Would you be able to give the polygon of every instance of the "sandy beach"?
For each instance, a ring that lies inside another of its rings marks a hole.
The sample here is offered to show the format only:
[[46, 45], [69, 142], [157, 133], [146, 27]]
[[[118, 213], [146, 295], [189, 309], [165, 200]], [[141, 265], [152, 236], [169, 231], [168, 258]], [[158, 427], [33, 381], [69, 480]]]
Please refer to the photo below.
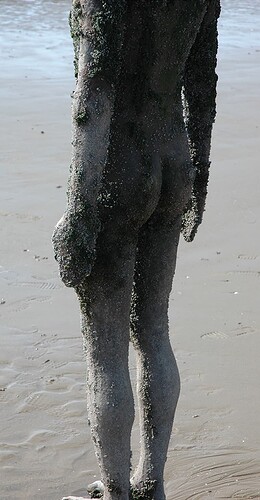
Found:
[[[67, 21], [70, 0], [1, 0], [0, 19], [1, 74], [0, 79], [0, 190], [0, 242], [0, 500], [58, 500], [66, 494], [84, 494], [86, 485], [99, 477], [87, 422], [85, 391], [85, 367], [80, 331], [78, 306], [74, 292], [64, 287], [60, 281], [50, 242], [53, 227], [62, 214], [66, 199], [66, 185], [70, 160], [70, 95], [74, 87], [72, 48]], [[212, 144], [212, 165], [208, 199], [204, 221], [193, 244], [181, 241], [177, 267], [170, 303], [170, 335], [181, 374], [182, 388], [169, 451], [165, 475], [167, 500], [210, 499], [260, 499], [260, 390], [260, 316], [259, 303], [260, 281], [260, 208], [259, 191], [260, 179], [259, 156], [260, 134], [260, 3], [256, 0], [223, 0], [222, 13], [219, 25], [218, 110]], [[133, 430], [133, 463], [136, 463], [139, 439], [137, 420]], [[130, 369], [134, 388], [135, 380], [135, 359], [131, 349]]]

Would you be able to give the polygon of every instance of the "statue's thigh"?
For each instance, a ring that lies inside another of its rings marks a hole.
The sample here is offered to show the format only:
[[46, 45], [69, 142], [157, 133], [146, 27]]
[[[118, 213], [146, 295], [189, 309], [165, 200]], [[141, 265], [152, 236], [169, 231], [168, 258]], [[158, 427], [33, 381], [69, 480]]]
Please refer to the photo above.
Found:
[[96, 258], [90, 275], [85, 280], [77, 291], [82, 306], [87, 316], [94, 318], [95, 316], [98, 323], [102, 322], [108, 325], [113, 323], [115, 317], [120, 311], [122, 322], [129, 321], [129, 310], [131, 299], [131, 293], [133, 281], [137, 235], [135, 231], [127, 231], [113, 222], [107, 223], [98, 235], [96, 246]]
[[153, 318], [163, 310], [167, 313], [169, 295], [171, 290], [176, 264], [177, 253], [182, 221], [182, 215], [186, 205], [191, 196], [194, 174], [194, 168], [189, 160], [176, 162], [176, 160], [167, 159], [163, 164], [162, 173], [162, 182], [160, 198], [154, 212], [144, 225], [140, 229], [138, 235], [137, 251], [135, 269], [134, 285], [135, 289], [135, 307], [139, 309], [139, 316], [141, 310], [151, 311]]
[[152, 332], [154, 331], [167, 332], [167, 317], [169, 296], [171, 291], [173, 278], [175, 273], [176, 261], [181, 225], [181, 216], [172, 219], [169, 212], [161, 212], [157, 210], [140, 231], [137, 248], [138, 248], [135, 267], [134, 286], [134, 291], [132, 301], [132, 326], [137, 338], [146, 331]]
[[188, 155], [184, 156], [181, 160], [176, 160], [170, 157], [164, 159], [162, 173], [162, 183], [161, 194], [157, 209], [158, 212], [164, 214], [164, 219], [170, 223], [176, 219], [177, 217], [182, 215], [191, 196], [193, 183], [195, 176], [195, 169]]

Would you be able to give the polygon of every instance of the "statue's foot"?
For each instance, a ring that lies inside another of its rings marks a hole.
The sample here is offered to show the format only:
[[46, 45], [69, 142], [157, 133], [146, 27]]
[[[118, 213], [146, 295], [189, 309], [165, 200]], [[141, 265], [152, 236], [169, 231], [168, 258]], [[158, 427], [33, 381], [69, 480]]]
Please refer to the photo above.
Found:
[[67, 497], [63, 497], [62, 500], [90, 500], [91, 497], [85, 497], [79, 496], [81, 497], [75, 496], [69, 496]]
[[148, 481], [144, 482], [142, 481], [135, 484], [136, 485], [131, 484], [131, 494], [132, 500], [150, 500], [154, 499], [155, 481]]
[[[151, 500], [154, 496], [155, 491], [156, 487], [156, 481], [140, 481], [135, 483], [135, 485], [131, 484], [131, 496], [132, 500]], [[87, 491], [90, 495], [91, 499], [94, 498], [102, 498], [104, 494], [104, 484], [100, 481], [96, 481], [87, 486]], [[163, 490], [161, 498], [157, 493], [156, 498], [166, 499]]]
[[158, 481], [152, 480], [137, 480], [133, 478], [131, 480], [131, 496], [132, 500], [166, 500], [163, 484], [159, 484]]
[[95, 481], [87, 486], [87, 491], [90, 495], [91, 498], [101, 498], [104, 494], [104, 486], [102, 482], [100, 481]]
[[55, 257], [59, 265], [60, 275], [62, 280], [66, 286], [71, 287], [79, 286], [86, 277], [90, 274], [95, 258], [95, 237], [93, 231], [90, 231], [86, 224], [85, 217], [78, 214], [65, 213], [56, 226], [52, 238]]

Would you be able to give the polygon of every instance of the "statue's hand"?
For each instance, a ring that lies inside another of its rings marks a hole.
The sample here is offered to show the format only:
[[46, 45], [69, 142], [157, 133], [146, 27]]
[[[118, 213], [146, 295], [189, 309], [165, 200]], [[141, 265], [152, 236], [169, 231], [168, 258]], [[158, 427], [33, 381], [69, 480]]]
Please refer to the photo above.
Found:
[[96, 236], [94, 231], [89, 229], [84, 215], [66, 212], [56, 225], [52, 238], [55, 258], [59, 264], [60, 276], [65, 285], [69, 287], [76, 287], [81, 284], [84, 279], [90, 275], [95, 258], [95, 246]]
[[209, 175], [209, 172], [210, 162], [197, 166], [197, 170], [194, 181], [192, 194], [190, 199], [186, 207], [182, 220], [182, 232], [185, 240], [189, 242], [193, 240], [197, 232], [199, 225], [202, 223], [203, 215], [205, 208], [207, 193], [207, 187]]

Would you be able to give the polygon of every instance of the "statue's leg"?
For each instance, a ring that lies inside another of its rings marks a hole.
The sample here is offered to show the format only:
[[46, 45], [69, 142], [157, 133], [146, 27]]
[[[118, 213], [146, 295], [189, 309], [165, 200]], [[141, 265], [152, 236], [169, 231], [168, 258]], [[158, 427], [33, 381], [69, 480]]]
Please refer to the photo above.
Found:
[[109, 227], [99, 235], [97, 246], [97, 257], [91, 274], [77, 290], [81, 308], [83, 336], [87, 362], [87, 385], [88, 415], [92, 436], [104, 486], [104, 500], [128, 500], [130, 487], [130, 437], [134, 416], [134, 405], [128, 366], [129, 338], [129, 319], [135, 257], [136, 242], [134, 237], [117, 230], [113, 227]]
[[132, 340], [137, 353], [137, 388], [140, 418], [141, 444], [140, 461], [131, 481], [133, 489], [143, 490], [143, 496], [138, 498], [151, 498], [155, 500], [164, 500], [163, 474], [171, 431], [180, 388], [179, 374], [174, 355], [170, 343], [168, 329], [168, 302], [175, 270], [177, 250], [179, 238], [181, 221], [179, 216], [170, 222], [166, 215], [155, 213], [142, 229], [139, 236], [136, 262], [135, 283], [131, 318], [132, 328]]

